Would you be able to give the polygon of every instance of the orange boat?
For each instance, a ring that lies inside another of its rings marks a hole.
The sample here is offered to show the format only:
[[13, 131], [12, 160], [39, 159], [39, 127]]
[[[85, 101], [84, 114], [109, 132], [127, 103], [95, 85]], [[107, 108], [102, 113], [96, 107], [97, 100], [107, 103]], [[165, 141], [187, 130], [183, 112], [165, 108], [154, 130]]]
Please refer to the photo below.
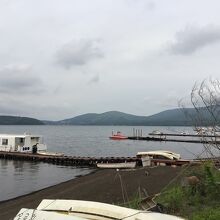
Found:
[[110, 139], [115, 140], [123, 140], [128, 139], [128, 137], [124, 135], [121, 135], [123, 134], [119, 131], [115, 134], [112, 133], [112, 136], [109, 137]]

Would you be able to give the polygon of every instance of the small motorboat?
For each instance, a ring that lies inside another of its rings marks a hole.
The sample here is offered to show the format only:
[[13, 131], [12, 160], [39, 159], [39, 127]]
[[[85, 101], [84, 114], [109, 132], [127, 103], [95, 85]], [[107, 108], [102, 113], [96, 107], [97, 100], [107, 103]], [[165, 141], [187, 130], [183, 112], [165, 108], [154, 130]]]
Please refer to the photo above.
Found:
[[56, 152], [51, 152], [45, 151], [47, 152], [38, 152], [37, 154], [45, 156], [64, 156], [64, 153]]
[[157, 159], [164, 159], [175, 160], [179, 160], [180, 158], [180, 154], [175, 153], [170, 151], [162, 150], [158, 150], [154, 151], [140, 152], [138, 152], [136, 156], [141, 158], [141, 157], [145, 156], [149, 156], [150, 158]]
[[123, 140], [128, 139], [128, 137], [124, 135], [119, 131], [115, 134], [114, 135], [112, 131], [112, 136], [109, 137], [110, 139], [115, 140]]
[[128, 169], [135, 168], [136, 166], [136, 162], [125, 162], [123, 163], [97, 163], [97, 167], [99, 168], [110, 169]]
[[155, 130], [150, 133], [152, 135], [163, 135], [163, 132], [162, 132], [158, 130]]
[[123, 219], [130, 220], [161, 220], [159, 219], [168, 220], [179, 220], [183, 219], [179, 217], [150, 211], [146, 211], [127, 208], [109, 204], [97, 202], [76, 200], [54, 200], [44, 199], [39, 205], [36, 209], [24, 209], [26, 208], [21, 209], [14, 219], [15, 220], [76, 220], [119, 220]]

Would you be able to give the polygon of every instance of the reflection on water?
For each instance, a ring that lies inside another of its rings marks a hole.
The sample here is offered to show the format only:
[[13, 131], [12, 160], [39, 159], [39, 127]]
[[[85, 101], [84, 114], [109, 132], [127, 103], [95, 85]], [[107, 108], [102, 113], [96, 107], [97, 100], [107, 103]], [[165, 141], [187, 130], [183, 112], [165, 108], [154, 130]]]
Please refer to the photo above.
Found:
[[28, 162], [5, 160], [0, 160], [0, 201], [15, 197], [35, 191], [67, 180], [72, 179], [78, 175], [84, 175], [92, 171], [85, 168], [78, 168], [58, 166], [44, 163], [34, 162]]
[[[112, 130], [121, 132], [126, 135], [132, 135], [133, 131], [133, 127], [125, 126], [43, 126], [0, 126], [0, 133], [7, 133], [11, 134], [15, 133], [22, 134], [25, 132], [36, 134], [43, 135], [49, 151], [62, 152], [67, 155], [82, 156], [135, 156], [138, 151], [159, 150], [170, 150], [181, 154], [182, 158], [193, 158], [202, 152], [204, 148], [201, 144], [180, 143], [170, 142], [158, 142], [136, 141], [129, 140], [121, 141], [115, 141], [108, 138], [111, 134]], [[0, 200], [3, 200], [28, 193], [73, 178], [77, 175], [89, 173], [89, 169], [83, 169], [59, 166], [43, 163], [15, 161], [0, 160]], [[143, 137], [154, 130], [159, 130], [163, 132], [181, 132], [185, 131], [192, 132], [192, 128], [186, 127], [146, 127], [136, 127], [136, 129], [142, 129]], [[202, 154], [201, 156], [207, 156]]]

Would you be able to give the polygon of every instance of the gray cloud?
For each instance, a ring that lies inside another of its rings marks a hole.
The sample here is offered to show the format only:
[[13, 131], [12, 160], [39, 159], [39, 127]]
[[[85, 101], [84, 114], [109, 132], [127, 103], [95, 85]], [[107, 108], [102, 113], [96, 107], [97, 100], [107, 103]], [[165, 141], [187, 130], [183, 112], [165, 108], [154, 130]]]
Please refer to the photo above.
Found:
[[[112, 0], [95, 0], [73, 1], [65, 1], [65, 5], [58, 0], [34, 1], [24, 0], [20, 1], [10, 0], [0, 0], [0, 57], [0, 112], [5, 113], [25, 115], [40, 118], [58, 120], [89, 112], [102, 112], [114, 109], [141, 115], [148, 115], [177, 105], [180, 98], [191, 90], [194, 83], [210, 76], [219, 77], [220, 64], [219, 59], [219, 26], [220, 14], [217, 9], [220, 5], [220, 1], [214, 0], [211, 5], [208, 1], [179, 1], [138, 0], [122, 0], [113, 5]], [[28, 63], [33, 64], [33, 68], [26, 66], [18, 66], [2, 67], [11, 63]], [[165, 53], [160, 53], [160, 49], [164, 42], [169, 42], [165, 49]], [[191, 24], [192, 21], [199, 25], [184, 28], [186, 24]], [[177, 56], [172, 54], [186, 55], [195, 52], [196, 56]], [[176, 94], [170, 95], [170, 90], [175, 90]], [[130, 97], [136, 97], [131, 104]], [[206, 25], [216, 22], [216, 26]], [[76, 40], [84, 37], [88, 39]], [[143, 96], [147, 96], [143, 101]]]
[[1, 102], [0, 111], [0, 115], [24, 115], [25, 112], [26, 114], [26, 112], [19, 110], [13, 106], [7, 105], [6, 107], [4, 101], [2, 104]]
[[79, 40], [74, 40], [66, 44], [60, 49], [57, 51], [56, 56], [56, 61], [57, 63], [65, 68], [69, 69], [73, 66], [81, 66], [86, 64], [90, 61], [96, 58], [101, 58], [103, 57], [103, 53], [101, 49], [99, 47], [99, 42], [98, 40], [90, 39], [81, 39]]
[[166, 109], [178, 107], [178, 104], [180, 100], [181, 95], [171, 96], [167, 95], [169, 96], [164, 97], [164, 99], [160, 101], [156, 100], [150, 101], [152, 102], [156, 105], [162, 108], [168, 108]]
[[94, 76], [93, 76], [88, 83], [89, 84], [94, 84], [99, 82], [100, 80], [100, 78], [98, 74]]
[[147, 10], [151, 11], [155, 10], [156, 6], [156, 3], [154, 1], [138, 0], [127, 0], [123, 1], [126, 2], [124, 3], [132, 7], [137, 6], [143, 9], [147, 9]]
[[147, 4], [147, 8], [150, 10], [154, 10], [156, 7], [156, 6], [155, 2], [151, 1], [150, 0]]
[[0, 92], [5, 93], [17, 93], [26, 91], [31, 92], [42, 91], [43, 89], [43, 84], [40, 78], [39, 78], [34, 75], [33, 75], [31, 67], [28, 65], [23, 65], [12, 65], [4, 66], [4, 67], [0, 69]]
[[40, 98], [41, 102], [38, 102], [36, 99], [28, 102], [23, 95], [22, 99], [21, 97], [5, 95], [4, 94], [0, 96], [0, 104], [1, 102], [0, 109], [0, 115], [12, 115], [21, 116], [34, 117], [40, 119], [47, 119], [52, 116], [53, 118], [57, 117], [57, 114], [60, 114], [66, 111], [67, 107], [67, 105], [62, 106], [64, 105], [59, 106], [49, 103], [49, 101], [45, 102]]
[[174, 54], [187, 55], [191, 54], [202, 48], [206, 46], [214, 43], [220, 41], [220, 27], [215, 26], [211, 25], [207, 25], [202, 27], [191, 26], [187, 26], [184, 30], [177, 32], [175, 37], [175, 41], [169, 45], [169, 51]]

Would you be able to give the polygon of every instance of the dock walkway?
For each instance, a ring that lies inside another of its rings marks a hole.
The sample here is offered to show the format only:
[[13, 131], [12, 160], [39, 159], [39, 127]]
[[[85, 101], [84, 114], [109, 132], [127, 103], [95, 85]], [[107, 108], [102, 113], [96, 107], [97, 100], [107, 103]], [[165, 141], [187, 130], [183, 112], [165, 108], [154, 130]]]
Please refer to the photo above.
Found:
[[151, 136], [143, 137], [133, 136], [129, 136], [128, 139], [133, 140], [151, 141], [170, 142], [178, 142], [189, 143], [193, 143], [210, 144], [220, 144], [220, 141], [214, 140], [209, 140], [203, 139], [199, 140], [191, 139], [182, 139], [166, 138], [165, 136], [159, 137], [149, 137]]
[[220, 138], [220, 135], [215, 135], [199, 134], [185, 134], [169, 133], [163, 133], [157, 134], [153, 133], [149, 133], [149, 135], [156, 136], [161, 136], [159, 137], [168, 136], [174, 136], [178, 137], [176, 136], [183, 137], [194, 137], [209, 138]]
[[[35, 161], [55, 164], [62, 165], [80, 167], [96, 167], [97, 163], [117, 163], [136, 162], [137, 167], [138, 166], [142, 166], [142, 163], [141, 158], [137, 157], [87, 157], [65, 156], [56, 156], [44, 155], [28, 153], [10, 152], [6, 152], [0, 151], [0, 159], [16, 160], [29, 161]], [[157, 159], [151, 159], [151, 165], [154, 166], [158, 166], [162, 165], [169, 166], [181, 166], [187, 164], [197, 164], [202, 162], [203, 161], [207, 160], [208, 159], [192, 160], [179, 160]], [[212, 158], [212, 161], [213, 159], [218, 166], [219, 164], [220, 158]]]
[[96, 166], [97, 163], [119, 163], [132, 162], [136, 162], [137, 164], [141, 163], [141, 162], [140, 158], [134, 157], [89, 157], [69, 156], [65, 156], [45, 155], [28, 153], [12, 152], [8, 152], [0, 151], [0, 159], [18, 160], [31, 161], [36, 161], [49, 163], [65, 165], [76, 166], [85, 166], [90, 167]]
[[[139, 135], [128, 136], [128, 139], [133, 140], [151, 141], [170, 142], [176, 142], [191, 143], [210, 144], [220, 144], [220, 136], [218, 135], [214, 135], [198, 134], [185, 134], [167, 133], [159, 133], [157, 134], [153, 133], [149, 133], [149, 136], [145, 136]], [[187, 137], [191, 137], [191, 139], [186, 139]], [[178, 137], [182, 137], [183, 138], [178, 138]]]

